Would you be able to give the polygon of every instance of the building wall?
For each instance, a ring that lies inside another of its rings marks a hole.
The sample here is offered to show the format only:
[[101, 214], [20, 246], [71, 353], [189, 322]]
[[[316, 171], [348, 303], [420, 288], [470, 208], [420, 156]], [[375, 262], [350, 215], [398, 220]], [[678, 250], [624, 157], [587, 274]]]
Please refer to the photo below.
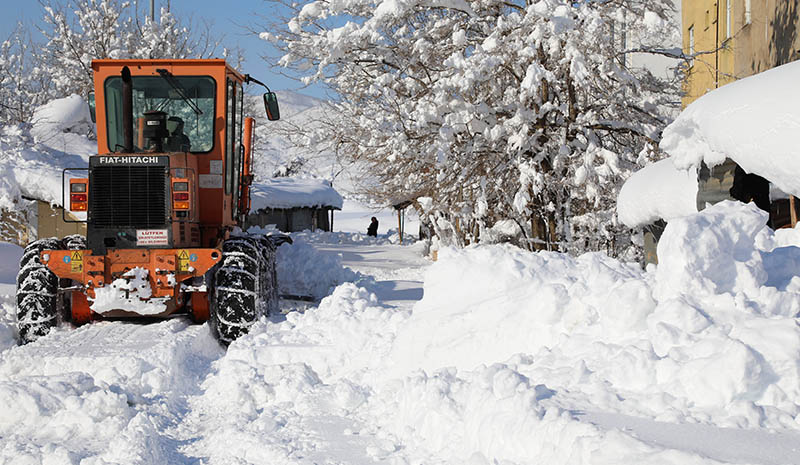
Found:
[[249, 214], [244, 227], [274, 225], [280, 230], [284, 232], [289, 232], [302, 231], [307, 229], [312, 230], [320, 229], [324, 231], [330, 231], [329, 214], [330, 209], [304, 208], [296, 208], [292, 209], [280, 209], [260, 210], [254, 213]]
[[[49, 203], [41, 201], [37, 201], [38, 219], [37, 238], [57, 237], [62, 238], [68, 235], [77, 234], [86, 235], [86, 223], [82, 222], [65, 222], [62, 218], [62, 213], [63, 209], [60, 207], [52, 207]], [[66, 214], [67, 219], [76, 220], [72, 215]]]
[[752, 0], [752, 19], [750, 24], [744, 24], [744, 14], [737, 18], [741, 23], [736, 39], [737, 43], [735, 70], [737, 77], [747, 76], [797, 60], [800, 56], [798, 52], [800, 48], [800, 36], [798, 32], [800, 28], [800, 0]]
[[[682, 105], [686, 106], [709, 91], [733, 81], [797, 59], [800, 48], [800, 38], [797, 33], [800, 26], [799, 8], [800, 0], [682, 0], [682, 26], [683, 48], [686, 53], [692, 53], [690, 28], [694, 34], [694, 52], [708, 52], [695, 57], [684, 86], [685, 94]], [[746, 11], [748, 3], [750, 7], [749, 19]], [[730, 4], [730, 15], [728, 15], [728, 4]]]
[[28, 227], [28, 219], [25, 211], [6, 211], [0, 211], [0, 241], [7, 242], [23, 246], [30, 242], [36, 231], [31, 231]]

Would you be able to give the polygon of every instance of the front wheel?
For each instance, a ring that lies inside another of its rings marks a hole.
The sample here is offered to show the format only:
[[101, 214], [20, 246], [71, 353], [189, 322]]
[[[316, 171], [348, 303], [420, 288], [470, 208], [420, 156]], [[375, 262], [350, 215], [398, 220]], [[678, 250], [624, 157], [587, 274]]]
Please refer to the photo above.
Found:
[[17, 276], [17, 311], [18, 329], [21, 343], [25, 344], [33, 341], [47, 334], [52, 328], [58, 324], [58, 307], [57, 303], [58, 289], [58, 279], [40, 260], [41, 251], [46, 250], [59, 249], [61, 244], [55, 237], [36, 241], [28, 245], [25, 249], [20, 264], [20, 270]]
[[275, 266], [274, 255], [265, 251], [263, 241], [256, 238], [242, 236], [229, 238], [223, 245], [222, 260], [214, 275], [214, 287], [211, 301], [210, 322], [212, 329], [222, 344], [226, 345], [248, 332], [249, 328], [261, 317], [269, 314], [270, 308], [275, 306], [275, 292], [273, 280]]

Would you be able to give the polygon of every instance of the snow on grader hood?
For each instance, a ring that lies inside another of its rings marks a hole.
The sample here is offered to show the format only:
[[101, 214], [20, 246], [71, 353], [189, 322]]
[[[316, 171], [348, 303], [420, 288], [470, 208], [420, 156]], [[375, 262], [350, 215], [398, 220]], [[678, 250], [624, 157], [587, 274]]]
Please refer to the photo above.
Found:
[[[102, 318], [163, 317], [184, 313], [199, 323], [208, 320], [223, 345], [244, 334], [257, 319], [277, 308], [277, 284], [275, 274], [275, 249], [284, 238], [231, 234], [242, 225], [250, 207], [250, 185], [252, 181], [254, 118], [244, 116], [244, 84], [260, 82], [231, 68], [224, 60], [205, 60], [96, 60], [91, 64], [94, 72], [98, 154], [90, 158], [89, 169], [65, 169], [65, 208], [86, 214], [87, 236], [44, 239], [28, 245], [21, 261], [17, 294], [19, 335], [22, 343], [35, 340], [63, 320], [79, 324]], [[279, 119], [276, 95], [267, 88], [264, 99], [268, 120]]]

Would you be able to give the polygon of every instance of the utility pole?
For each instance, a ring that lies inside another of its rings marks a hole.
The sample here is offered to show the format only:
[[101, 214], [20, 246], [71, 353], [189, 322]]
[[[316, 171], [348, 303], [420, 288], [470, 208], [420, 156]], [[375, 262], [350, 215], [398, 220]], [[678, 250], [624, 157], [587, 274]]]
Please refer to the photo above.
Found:
[[154, 22], [155, 21], [154, 17], [155, 13], [155, 0], [150, 0], [150, 16], [151, 22]]

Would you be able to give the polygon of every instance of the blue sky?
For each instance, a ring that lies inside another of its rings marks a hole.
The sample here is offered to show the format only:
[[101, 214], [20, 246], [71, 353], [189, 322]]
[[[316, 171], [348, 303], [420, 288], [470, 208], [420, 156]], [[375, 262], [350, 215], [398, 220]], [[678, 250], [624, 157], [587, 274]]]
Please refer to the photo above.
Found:
[[[225, 45], [232, 46], [237, 44], [244, 50], [246, 61], [243, 71], [266, 83], [275, 90], [293, 90], [309, 95], [325, 98], [325, 92], [321, 87], [303, 88], [301, 83], [284, 77], [272, 71], [268, 64], [259, 57], [269, 52], [269, 45], [246, 31], [245, 26], [255, 27], [267, 21], [257, 16], [270, 17], [271, 4], [260, 0], [170, 0], [170, 7], [173, 14], [191, 16], [198, 25], [203, 20], [213, 21], [213, 28], [216, 33], [224, 35]], [[37, 0], [0, 0], [0, 4], [3, 8], [4, 14], [0, 16], [0, 40], [4, 40], [12, 33], [17, 22], [24, 22], [32, 31], [36, 40], [41, 38], [35, 26], [41, 23], [41, 8]], [[139, 0], [140, 7], [149, 12], [149, 0]], [[155, 0], [156, 10], [167, 5], [167, 0]]]

